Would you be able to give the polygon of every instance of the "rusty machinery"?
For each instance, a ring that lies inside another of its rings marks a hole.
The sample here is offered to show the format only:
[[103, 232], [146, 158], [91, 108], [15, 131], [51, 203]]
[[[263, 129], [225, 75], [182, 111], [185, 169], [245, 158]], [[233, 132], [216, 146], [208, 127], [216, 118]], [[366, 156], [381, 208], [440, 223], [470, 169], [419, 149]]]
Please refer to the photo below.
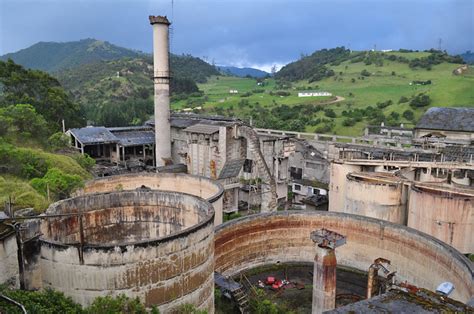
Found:
[[[371, 298], [376, 292], [377, 295], [385, 292], [393, 283], [394, 277], [397, 271], [390, 271], [389, 268], [391, 261], [380, 257], [375, 259], [373, 264], [371, 264], [368, 270], [367, 296], [367, 299]], [[382, 270], [383, 276], [379, 276], [379, 270]]]

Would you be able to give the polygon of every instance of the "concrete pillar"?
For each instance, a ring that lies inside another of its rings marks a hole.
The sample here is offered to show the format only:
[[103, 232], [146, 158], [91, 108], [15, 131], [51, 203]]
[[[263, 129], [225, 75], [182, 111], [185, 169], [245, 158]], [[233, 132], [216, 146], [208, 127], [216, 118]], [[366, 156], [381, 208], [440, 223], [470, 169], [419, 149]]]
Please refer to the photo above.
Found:
[[316, 245], [316, 253], [314, 261], [313, 282], [312, 307], [312, 313], [317, 314], [334, 309], [336, 300], [336, 275], [337, 261], [335, 253], [335, 248], [340, 246], [346, 243], [346, 237], [335, 232], [323, 228], [311, 232], [310, 238]]
[[312, 307], [312, 313], [322, 313], [325, 311], [331, 310], [335, 308], [336, 292], [336, 273], [337, 261], [334, 249], [317, 246], [316, 248], [317, 252], [314, 261], [313, 284]]
[[166, 17], [160, 16], [149, 16], [150, 23], [153, 27], [153, 48], [154, 70], [154, 107], [155, 131], [156, 167], [168, 165], [171, 161], [171, 143], [169, 95], [169, 84], [170, 80], [169, 61], [169, 25], [171, 24]]
[[116, 144], [117, 158], [116, 156], [117, 160], [117, 165], [119, 164], [121, 159], [120, 159], [121, 157], [119, 144]]

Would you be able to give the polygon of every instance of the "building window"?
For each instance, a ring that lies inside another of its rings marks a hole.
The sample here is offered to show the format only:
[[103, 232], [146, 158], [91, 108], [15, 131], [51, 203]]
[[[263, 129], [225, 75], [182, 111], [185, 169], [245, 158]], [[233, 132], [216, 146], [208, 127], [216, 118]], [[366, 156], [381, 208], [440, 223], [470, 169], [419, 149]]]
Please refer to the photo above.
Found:
[[301, 191], [301, 185], [298, 184], [294, 184], [294, 190], [297, 191]]
[[253, 160], [249, 159], [246, 159], [243, 166], [243, 171], [246, 173], [252, 173], [252, 168]]
[[318, 169], [322, 168], [322, 165], [318, 163], [310, 162], [306, 162], [306, 167], [312, 169]]
[[293, 180], [301, 180], [302, 178], [302, 168], [290, 167], [290, 178]]

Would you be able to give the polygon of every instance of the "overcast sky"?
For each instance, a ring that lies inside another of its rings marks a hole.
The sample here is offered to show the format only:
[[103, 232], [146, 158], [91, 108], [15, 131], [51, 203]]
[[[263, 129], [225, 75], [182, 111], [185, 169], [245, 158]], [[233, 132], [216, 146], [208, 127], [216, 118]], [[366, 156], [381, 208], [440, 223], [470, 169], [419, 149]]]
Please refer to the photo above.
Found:
[[376, 45], [377, 49], [427, 49], [438, 46], [441, 37], [442, 47], [452, 53], [461, 53], [467, 50], [474, 50], [474, 0], [305, 0], [150, 0], [0, 0], [0, 55], [22, 49], [40, 41], [68, 41], [90, 38], [105, 40], [117, 45], [151, 53], [152, 46], [151, 27], [148, 23], [148, 15], [167, 15], [172, 21], [173, 32], [171, 46], [174, 53], [190, 53], [221, 65], [252, 66], [269, 69], [272, 64], [283, 64], [299, 58], [302, 53], [309, 54], [318, 49], [345, 46], [355, 50], [371, 49]]

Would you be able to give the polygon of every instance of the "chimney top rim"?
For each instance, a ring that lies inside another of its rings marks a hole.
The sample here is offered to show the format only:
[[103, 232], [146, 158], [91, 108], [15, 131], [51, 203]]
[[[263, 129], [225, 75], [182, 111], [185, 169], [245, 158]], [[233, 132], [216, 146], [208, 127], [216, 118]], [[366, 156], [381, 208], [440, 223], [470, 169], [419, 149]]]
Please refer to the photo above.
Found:
[[162, 24], [169, 25], [172, 23], [168, 20], [167, 16], [155, 16], [151, 15], [150, 14], [149, 19], [151, 25], [156, 24]]

